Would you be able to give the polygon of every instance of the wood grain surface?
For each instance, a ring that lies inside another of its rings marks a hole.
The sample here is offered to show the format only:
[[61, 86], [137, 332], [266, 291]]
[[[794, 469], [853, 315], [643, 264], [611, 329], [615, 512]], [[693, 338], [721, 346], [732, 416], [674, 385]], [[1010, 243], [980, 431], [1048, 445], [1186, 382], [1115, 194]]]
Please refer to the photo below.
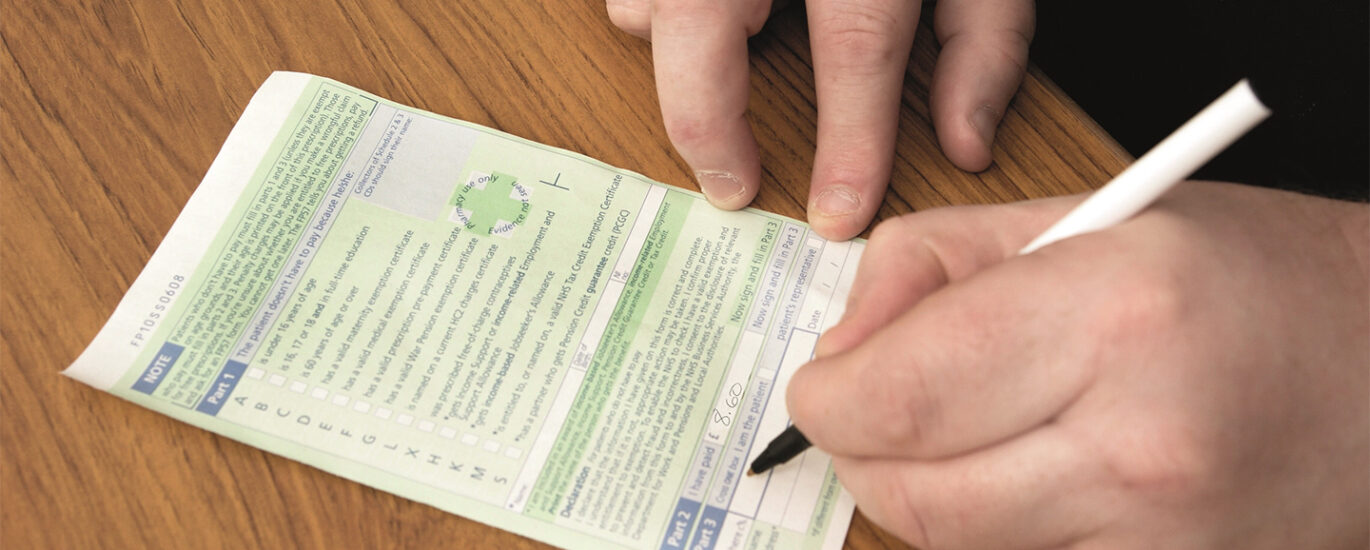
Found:
[[[0, 215], [3, 224], [0, 392], [0, 548], [540, 548], [542, 544], [336, 477], [170, 419], [59, 376], [101, 327], [192, 193], [253, 92], [273, 70], [296, 70], [327, 76], [393, 100], [579, 152], [674, 185], [694, 188], [689, 169], [670, 148], [657, 110], [649, 45], [612, 27], [598, 1], [546, 2], [488, 0], [431, 2], [291, 1], [6, 1], [0, 12], [0, 104], [3, 108]], [[926, 93], [938, 46], [927, 28], [920, 31], [906, 81], [893, 180], [881, 218], [951, 204], [993, 203], [1085, 191], [1120, 170], [1129, 158], [1035, 68], [1030, 72], [999, 133], [994, 167], [978, 175], [957, 170], [939, 152], [929, 119]], [[751, 117], [760, 145], [766, 181], [755, 206], [802, 219], [815, 140], [813, 79], [802, 10], [781, 11], [754, 40]], [[858, 514], [846, 544], [853, 549], [906, 547]]]

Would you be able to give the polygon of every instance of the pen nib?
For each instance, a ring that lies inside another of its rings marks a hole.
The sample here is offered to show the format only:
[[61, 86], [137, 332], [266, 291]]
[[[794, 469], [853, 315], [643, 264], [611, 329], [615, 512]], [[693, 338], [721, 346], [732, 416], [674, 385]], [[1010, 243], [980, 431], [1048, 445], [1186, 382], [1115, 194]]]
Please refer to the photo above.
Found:
[[747, 476], [753, 476], [757, 475], [755, 471], [754, 470], [749, 468], [746, 473]]

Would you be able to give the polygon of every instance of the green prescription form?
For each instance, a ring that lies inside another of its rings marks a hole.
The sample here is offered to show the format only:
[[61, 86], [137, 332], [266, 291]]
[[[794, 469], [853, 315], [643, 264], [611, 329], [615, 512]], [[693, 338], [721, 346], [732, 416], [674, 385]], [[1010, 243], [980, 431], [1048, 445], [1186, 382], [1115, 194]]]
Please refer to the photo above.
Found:
[[827, 242], [798, 221], [755, 210], [722, 212], [699, 196], [570, 152], [398, 104], [333, 81], [306, 74], [278, 72], [258, 90], [170, 232], [96, 338], [65, 374], [100, 389], [200, 427], [365, 484], [561, 547], [651, 549], [840, 548], [854, 505], [833, 474], [829, 457], [814, 449], [765, 476], [745, 477], [749, 461], [788, 424], [783, 392], [793, 371], [810, 358], [818, 335], [839, 318], [864, 244]]

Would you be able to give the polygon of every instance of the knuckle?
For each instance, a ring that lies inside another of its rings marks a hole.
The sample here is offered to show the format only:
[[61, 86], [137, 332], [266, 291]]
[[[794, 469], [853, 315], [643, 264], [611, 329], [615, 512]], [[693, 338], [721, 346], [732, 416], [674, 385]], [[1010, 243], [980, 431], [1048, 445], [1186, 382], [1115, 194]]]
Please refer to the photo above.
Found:
[[831, 10], [814, 23], [822, 32], [817, 39], [821, 44], [816, 45], [838, 56], [834, 59], [840, 64], [853, 67], [883, 67], [896, 56], [905, 53], [897, 51], [895, 37], [901, 32], [899, 19], [890, 7], [870, 5], [861, 2], [846, 1], [835, 3]]
[[1129, 326], [1120, 326], [1127, 331], [1145, 331], [1136, 333], [1154, 333], [1175, 327], [1185, 318], [1186, 300], [1179, 280], [1180, 274], [1156, 269], [1135, 272], [1130, 290], [1136, 292], [1131, 299], [1121, 303], [1126, 306], [1118, 320]]
[[953, 43], [965, 43], [967, 47], [976, 51], [983, 57], [997, 60], [1021, 70], [1026, 70], [1032, 37], [1031, 32], [1023, 29], [986, 29], [974, 31], [964, 31], [958, 34], [946, 35], [939, 34], [938, 39], [944, 48], [951, 47]]
[[719, 133], [720, 124], [709, 119], [682, 114], [670, 113], [663, 115], [664, 126], [669, 139], [679, 148], [693, 150], [703, 148], [716, 141], [716, 137]]
[[707, 0], [651, 0], [647, 11], [649, 18], [660, 21], [670, 21], [672, 27], [685, 34], [692, 34], [713, 32], [721, 23], [728, 20], [731, 16], [727, 3]]
[[919, 548], [933, 548], [934, 544], [927, 527], [928, 523], [925, 519], [927, 510], [923, 507], [916, 504], [909, 484], [896, 482], [886, 484], [884, 502], [896, 515], [893, 522], [893, 526], [904, 539]]
[[869, 246], [882, 246], [903, 242], [918, 236], [918, 226], [911, 213], [887, 219], [879, 223], [872, 231], [869, 241]]
[[870, 243], [892, 241], [902, 237], [906, 223], [904, 215], [899, 217], [891, 218], [885, 220], [876, 225], [872, 231], [869, 240]]
[[832, 184], [843, 184], [855, 189], [867, 189], [884, 181], [888, 181], [887, 161], [880, 160], [885, 156], [878, 152], [884, 146], [871, 143], [870, 137], [857, 135], [858, 131], [854, 129], [824, 129], [825, 136], [820, 137], [820, 142], [835, 149], [832, 161], [814, 168], [814, 179]]
[[1144, 428], [1137, 434], [1136, 445], [1119, 450], [1112, 461], [1112, 471], [1116, 481], [1123, 491], [1161, 502], [1168, 503], [1202, 500], [1208, 493], [1217, 488], [1225, 470], [1212, 444], [1200, 433], [1177, 422], [1170, 422]]
[[1001, 38], [1000, 42], [1003, 46], [1005, 55], [1016, 61], [1020, 62], [1019, 64], [1026, 66], [1032, 40], [1033, 40], [1033, 34], [1031, 29], [1008, 29], [1001, 32]]
[[1182, 324], [1188, 314], [1187, 309], [1188, 300], [1184, 288], [1183, 275], [1173, 270], [1158, 266], [1152, 266], [1119, 274], [1113, 283], [1110, 293], [1119, 298], [1098, 309], [1093, 324], [1106, 333], [1106, 337], [1115, 338], [1119, 341], [1129, 341], [1140, 335], [1169, 331]]
[[987, 49], [991, 54], [998, 57], [1002, 62], [1020, 72], [1027, 70], [1028, 58], [1031, 38], [1020, 31], [1002, 31], [990, 40], [990, 45]]
[[923, 448], [932, 437], [942, 417], [941, 404], [924, 370], [915, 365], [904, 365], [903, 368], [894, 369], [892, 376], [862, 376], [859, 380], [868, 381], [864, 386], [867, 399], [887, 422], [877, 423], [873, 428], [880, 439], [908, 449], [916, 455], [926, 455], [930, 450]]

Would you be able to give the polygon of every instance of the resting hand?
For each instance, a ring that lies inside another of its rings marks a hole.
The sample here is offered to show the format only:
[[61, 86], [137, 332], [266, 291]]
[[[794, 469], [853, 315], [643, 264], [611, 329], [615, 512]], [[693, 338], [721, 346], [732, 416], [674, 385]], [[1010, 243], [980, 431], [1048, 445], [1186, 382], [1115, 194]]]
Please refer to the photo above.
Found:
[[1141, 215], [1114, 228], [1061, 241], [1022, 257], [1016, 251], [1079, 201], [1073, 197], [1000, 206], [939, 209], [898, 218], [877, 227], [863, 257], [845, 316], [819, 343], [818, 359], [796, 371], [787, 393], [794, 422], [819, 447], [833, 454], [837, 474], [869, 518], [921, 548], [1365, 548], [1370, 510], [1370, 317], [1370, 207], [1236, 185], [1186, 182]]
[[[807, 5], [818, 105], [818, 137], [808, 205], [809, 221], [822, 236], [839, 241], [859, 234], [873, 219], [889, 180], [906, 67], [922, 3], [917, 0], [808, 0]], [[658, 94], [666, 130], [677, 150], [694, 171], [700, 188], [714, 205], [731, 210], [746, 206], [758, 192], [761, 174], [757, 146], [745, 115], [749, 91], [747, 38], [759, 31], [772, 11], [772, 0], [606, 0], [610, 19], [623, 30], [652, 40]], [[1034, 20], [1031, 0], [943, 0], [935, 13], [935, 30], [943, 46], [933, 77], [930, 100], [934, 123], [944, 152], [959, 167], [977, 172], [991, 164], [990, 148], [997, 125], [1023, 76]]]

